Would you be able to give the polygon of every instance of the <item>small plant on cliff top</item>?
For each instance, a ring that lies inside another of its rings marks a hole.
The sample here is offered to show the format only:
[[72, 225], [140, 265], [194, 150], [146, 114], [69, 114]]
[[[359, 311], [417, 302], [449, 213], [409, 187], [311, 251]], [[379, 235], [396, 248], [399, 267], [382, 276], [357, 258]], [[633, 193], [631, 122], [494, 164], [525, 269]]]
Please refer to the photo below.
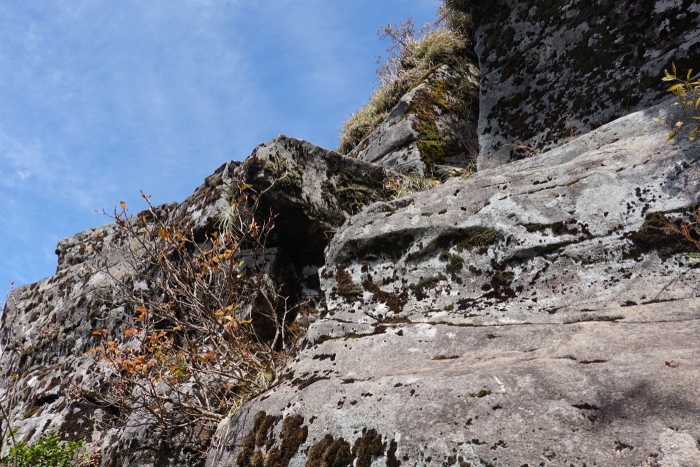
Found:
[[343, 125], [340, 132], [338, 151], [347, 155], [386, 118], [402, 96], [421, 82], [430, 71], [446, 63], [464, 61], [467, 51], [470, 24], [469, 15], [460, 11], [454, 10], [447, 4], [439, 8], [437, 19], [434, 24], [429, 24], [417, 29], [410, 18], [397, 26], [389, 24], [379, 29], [378, 33], [381, 39], [389, 38], [391, 42], [387, 50], [387, 56], [378, 58], [377, 79], [379, 86], [372, 95], [368, 103], [351, 115]]
[[[133, 271], [128, 274], [105, 267], [104, 271], [115, 281], [117, 299], [135, 311], [135, 316], [116, 334], [106, 328], [93, 331], [100, 344], [92, 350], [112, 371], [104, 393], [90, 394], [108, 406], [117, 408], [123, 417], [137, 418], [168, 430], [187, 430], [190, 449], [202, 452], [220, 420], [273, 383], [294, 338], [286, 324], [292, 312], [266, 275], [266, 243], [274, 224], [274, 216], [258, 216], [259, 201], [266, 190], [257, 192], [237, 178], [230, 185], [230, 206], [209, 233], [179, 230], [170, 213], [151, 205], [148, 197], [142, 194], [149, 208], [136, 216], [129, 216], [124, 202], [112, 215], [127, 242], [123, 254]], [[271, 185], [284, 178], [282, 173]]]
[[[692, 80], [692, 69], [688, 71], [685, 79], [678, 77], [675, 63], [672, 63], [672, 73], [664, 69], [665, 75], [662, 81], [674, 83], [666, 90], [677, 96], [677, 101], [672, 105], [681, 105], [684, 111], [689, 108], [693, 111], [691, 118], [693, 121], [688, 135], [689, 141], [694, 141], [700, 132], [700, 79]], [[668, 139], [673, 139], [684, 126], [684, 122], [680, 121], [675, 124], [675, 129], [668, 135]]]

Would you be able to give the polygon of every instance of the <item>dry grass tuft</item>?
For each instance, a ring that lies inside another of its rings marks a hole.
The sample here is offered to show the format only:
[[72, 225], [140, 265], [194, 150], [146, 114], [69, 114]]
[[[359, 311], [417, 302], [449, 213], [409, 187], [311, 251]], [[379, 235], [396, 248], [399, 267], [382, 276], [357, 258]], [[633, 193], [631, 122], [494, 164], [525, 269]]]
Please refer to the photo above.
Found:
[[467, 58], [469, 51], [468, 32], [471, 26], [469, 15], [444, 5], [439, 8], [437, 22], [423, 26], [417, 31], [410, 18], [398, 26], [388, 25], [380, 29], [379, 34], [382, 39], [389, 38], [393, 44], [387, 49], [388, 56], [380, 60], [380, 66], [377, 72], [378, 87], [371, 96], [369, 102], [353, 113], [343, 125], [340, 131], [338, 151], [343, 154], [348, 154], [386, 118], [403, 95], [422, 82], [430, 72], [442, 65], [447, 64], [460, 71], [466, 72]]

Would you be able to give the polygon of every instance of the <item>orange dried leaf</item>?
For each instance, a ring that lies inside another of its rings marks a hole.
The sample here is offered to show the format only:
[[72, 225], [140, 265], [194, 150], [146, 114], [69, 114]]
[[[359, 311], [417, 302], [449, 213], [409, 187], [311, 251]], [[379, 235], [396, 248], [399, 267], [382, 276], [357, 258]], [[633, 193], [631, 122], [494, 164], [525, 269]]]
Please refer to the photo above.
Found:
[[140, 322], [144, 320], [147, 316], [148, 315], [148, 311], [145, 307], [141, 306], [135, 307], [135, 311], [139, 312], [139, 316], [134, 319], [135, 322]]

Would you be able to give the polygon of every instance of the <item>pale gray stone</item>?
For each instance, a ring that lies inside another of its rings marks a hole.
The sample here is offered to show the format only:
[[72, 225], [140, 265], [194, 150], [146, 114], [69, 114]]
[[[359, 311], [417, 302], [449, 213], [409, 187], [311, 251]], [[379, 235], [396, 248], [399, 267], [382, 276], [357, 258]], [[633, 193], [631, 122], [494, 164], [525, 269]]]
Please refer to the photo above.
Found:
[[[700, 460], [699, 341], [700, 302], [695, 293], [700, 277], [694, 260], [682, 254], [695, 248], [671, 233], [649, 227], [659, 212], [674, 216], [698, 202], [700, 146], [681, 138], [666, 142], [667, 128], [651, 118], [673, 121], [680, 115], [668, 103], [624, 117], [549, 153], [461, 179], [454, 179], [437, 188], [388, 203], [376, 203], [349, 220], [330, 242], [321, 279], [329, 314], [309, 327], [306, 350], [299, 355], [278, 387], [258, 397], [219, 429], [207, 465], [232, 465], [259, 450], [263, 458], [276, 445], [283, 421], [299, 415], [308, 434], [288, 465], [313, 465], [321, 448], [341, 437], [351, 447], [382, 435], [371, 465], [577, 465], [689, 465]], [[246, 436], [256, 431], [254, 417], [261, 412], [274, 417], [270, 446], [246, 443]]]

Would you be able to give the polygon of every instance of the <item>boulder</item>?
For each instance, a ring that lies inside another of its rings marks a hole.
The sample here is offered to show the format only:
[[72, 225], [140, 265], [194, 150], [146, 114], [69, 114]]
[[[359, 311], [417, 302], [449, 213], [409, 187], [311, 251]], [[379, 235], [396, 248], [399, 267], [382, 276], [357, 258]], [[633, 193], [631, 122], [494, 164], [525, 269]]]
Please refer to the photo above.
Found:
[[674, 121], [681, 117], [668, 103], [626, 116], [543, 155], [478, 173], [467, 180], [453, 179], [435, 189], [390, 202], [375, 203], [345, 224], [330, 243], [320, 275], [328, 309], [326, 316], [309, 327], [306, 346], [277, 386], [253, 400], [219, 428], [206, 465], [443, 465], [457, 466], [588, 465], [648, 466], [695, 465], [700, 458], [700, 383], [699, 302], [694, 296], [700, 276], [693, 255], [695, 244], [666, 229], [664, 219], [677, 220], [698, 202], [700, 147], [684, 138], [666, 142], [666, 127], [651, 119]]
[[[385, 186], [392, 173], [379, 165], [345, 156], [296, 139], [279, 136], [271, 141], [256, 148], [241, 167], [245, 181], [258, 190], [267, 189], [276, 176], [287, 174], [266, 193], [260, 209], [262, 213], [274, 212], [276, 227], [269, 246], [280, 248], [286, 256], [285, 267], [293, 266], [300, 280], [299, 284], [318, 283], [317, 269], [324, 264], [324, 250], [333, 234], [352, 215], [359, 213], [366, 206], [376, 201], [387, 199], [390, 195]], [[314, 285], [315, 294], [306, 287], [305, 297], [317, 296], [320, 289]], [[279, 282], [290, 282], [288, 278]]]
[[688, 69], [698, 69], [697, 59], [700, 55], [700, 4], [692, 1], [555, 0], [543, 3], [535, 0], [505, 0], [497, 2], [472, 1], [475, 24], [475, 46], [481, 72], [480, 107], [478, 130], [480, 151], [479, 170], [522, 158], [533, 152], [540, 153], [620, 117], [655, 104], [664, 99], [663, 71], [675, 63], [683, 77]]
[[[110, 336], [128, 326], [134, 316], [133, 305], [124, 302], [117, 283], [149, 290], [147, 282], [133, 278], [148, 265], [124, 251], [135, 246], [115, 223], [91, 229], [60, 241], [56, 250], [59, 260], [56, 275], [13, 291], [1, 316], [0, 331], [0, 401], [12, 395], [11, 426], [18, 429], [17, 438], [32, 442], [54, 429], [64, 438], [86, 440], [102, 466], [199, 465], [202, 461], [197, 449], [207, 445], [207, 434], [187, 429], [167, 433], [137, 414], [125, 414], [99, 399], [110, 383], [110, 369], [86, 353], [100, 343], [100, 337], [91, 333], [105, 328]], [[292, 301], [320, 299], [317, 269], [324, 264], [323, 251], [334, 231], [367, 204], [386, 198], [385, 182], [390, 173], [381, 167], [319, 148], [301, 140], [279, 136], [258, 147], [246, 161], [225, 163], [181, 204], [173, 203], [154, 208], [156, 213], [174, 224], [178, 231], [191, 232], [196, 241], [205, 241], [206, 236], [218, 228], [219, 214], [229, 207], [234, 190], [232, 184], [241, 179], [257, 190], [267, 189], [259, 213], [263, 217], [274, 216], [276, 226], [266, 252], [270, 257], [269, 276]], [[135, 217], [149, 216], [148, 210]]]
[[432, 174], [437, 165], [464, 168], [473, 163], [477, 153], [475, 116], [474, 107], [476, 91], [478, 87], [478, 71], [474, 65], [469, 64], [457, 71], [448, 65], [443, 65], [430, 73], [403, 97], [383, 122], [351, 151], [349, 155], [387, 167], [403, 174], [415, 173], [422, 176]]

